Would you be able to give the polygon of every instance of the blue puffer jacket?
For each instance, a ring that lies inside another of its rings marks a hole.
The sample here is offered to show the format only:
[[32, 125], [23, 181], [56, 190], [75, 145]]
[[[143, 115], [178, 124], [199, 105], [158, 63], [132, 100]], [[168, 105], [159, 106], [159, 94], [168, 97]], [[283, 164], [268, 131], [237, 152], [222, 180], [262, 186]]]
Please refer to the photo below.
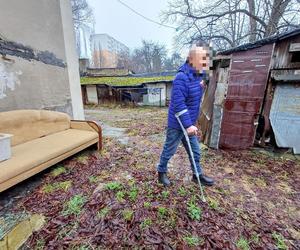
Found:
[[180, 67], [176, 76], [174, 80], [172, 89], [171, 98], [168, 115], [168, 127], [170, 128], [181, 129], [180, 125], [176, 119], [175, 114], [186, 109], [189, 111], [180, 116], [180, 119], [184, 127], [187, 128], [191, 126], [196, 124], [200, 111], [200, 105], [203, 91], [200, 82], [203, 78], [198, 74], [197, 76], [195, 69], [187, 63], [186, 63]]

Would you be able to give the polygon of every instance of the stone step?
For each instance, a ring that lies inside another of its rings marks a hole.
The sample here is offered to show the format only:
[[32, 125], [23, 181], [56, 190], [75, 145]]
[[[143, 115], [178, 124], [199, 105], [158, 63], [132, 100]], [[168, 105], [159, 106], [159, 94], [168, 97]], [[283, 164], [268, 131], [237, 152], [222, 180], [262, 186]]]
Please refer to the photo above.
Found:
[[32, 233], [41, 229], [45, 222], [45, 216], [37, 214], [17, 213], [19, 214], [5, 214], [0, 216], [0, 250], [16, 250], [20, 248], [32, 234]]

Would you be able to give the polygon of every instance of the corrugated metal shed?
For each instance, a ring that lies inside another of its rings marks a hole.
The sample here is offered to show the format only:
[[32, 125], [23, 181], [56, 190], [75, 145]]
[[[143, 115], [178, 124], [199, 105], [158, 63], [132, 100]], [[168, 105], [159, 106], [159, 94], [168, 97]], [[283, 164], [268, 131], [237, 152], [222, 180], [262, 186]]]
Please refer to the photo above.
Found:
[[263, 101], [268, 75], [273, 46], [272, 43], [261, 47], [246, 51], [233, 53], [231, 62], [231, 66], [229, 76], [227, 95], [225, 100], [222, 121], [219, 147], [231, 149], [240, 149], [247, 148], [253, 145], [258, 118]]
[[274, 95], [270, 115], [270, 119], [273, 130], [276, 136], [275, 135], [276, 142], [279, 147], [287, 148], [292, 147], [295, 154], [300, 154], [300, 84], [282, 84], [277, 86]]

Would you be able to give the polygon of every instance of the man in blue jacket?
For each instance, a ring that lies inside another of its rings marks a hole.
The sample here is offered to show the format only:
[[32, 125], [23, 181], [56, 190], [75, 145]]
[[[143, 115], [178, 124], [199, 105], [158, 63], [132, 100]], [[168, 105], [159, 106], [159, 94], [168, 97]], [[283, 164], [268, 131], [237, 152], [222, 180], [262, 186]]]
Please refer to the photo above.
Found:
[[196, 173], [194, 173], [194, 169], [187, 143], [180, 125], [175, 116], [178, 113], [183, 113], [179, 118], [182, 124], [187, 131], [194, 156], [200, 180], [202, 184], [211, 186], [215, 183], [211, 178], [204, 176], [200, 162], [200, 149], [197, 137], [198, 130], [196, 126], [195, 127], [200, 111], [200, 105], [204, 87], [202, 81], [206, 73], [208, 72], [210, 63], [209, 50], [208, 46], [201, 44], [191, 46], [186, 63], [181, 66], [173, 82], [173, 86], [171, 96], [171, 100], [168, 115], [168, 124], [165, 143], [160, 158], [160, 162], [157, 167], [159, 182], [165, 186], [169, 186], [170, 182], [167, 176], [168, 162], [175, 153], [180, 142], [182, 142], [188, 154], [193, 174], [192, 180], [197, 183]]

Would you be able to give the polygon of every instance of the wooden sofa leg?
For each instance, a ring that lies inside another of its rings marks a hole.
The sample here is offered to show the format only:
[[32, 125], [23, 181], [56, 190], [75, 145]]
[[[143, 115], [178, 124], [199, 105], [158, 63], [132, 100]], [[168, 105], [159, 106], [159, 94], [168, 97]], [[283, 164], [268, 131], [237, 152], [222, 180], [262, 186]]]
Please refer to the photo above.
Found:
[[102, 130], [100, 126], [99, 140], [98, 145], [98, 150], [101, 151], [102, 151], [103, 147], [103, 143]]
[[97, 143], [97, 150], [101, 152], [103, 148], [102, 144], [102, 140], [98, 140], [100, 141]]

